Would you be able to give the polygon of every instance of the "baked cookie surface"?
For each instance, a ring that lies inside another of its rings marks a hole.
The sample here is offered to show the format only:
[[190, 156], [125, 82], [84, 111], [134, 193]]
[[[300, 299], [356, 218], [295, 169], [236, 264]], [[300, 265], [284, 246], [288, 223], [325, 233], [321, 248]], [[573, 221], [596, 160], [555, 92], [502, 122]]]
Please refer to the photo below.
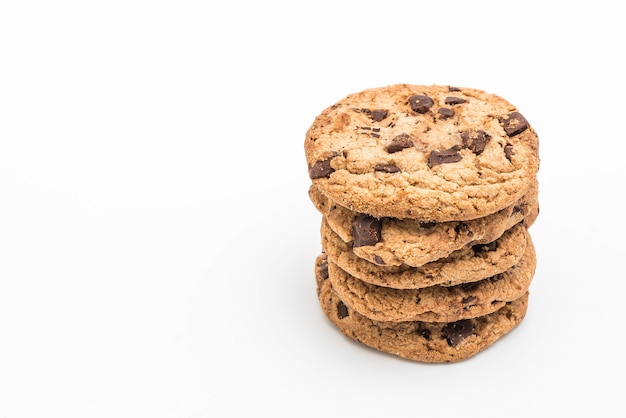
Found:
[[323, 111], [317, 116], [307, 132], [304, 147], [310, 177], [314, 185], [327, 197], [352, 211], [378, 217], [390, 217], [440, 222], [472, 219], [489, 215], [515, 203], [527, 192], [539, 168], [537, 134], [517, 108], [502, 98], [476, 89], [432, 85], [426, 86], [396, 84], [351, 94]]
[[419, 289], [409, 289], [401, 290], [373, 285], [362, 281], [348, 274], [327, 258], [329, 279], [335, 292], [348, 307], [371, 319], [382, 321], [409, 321], [414, 320], [432, 322], [451, 322], [486, 315], [496, 311], [507, 303], [522, 297], [528, 290], [535, 272], [536, 258], [534, 247], [529, 239], [524, 256], [517, 264], [504, 272], [479, 281], [466, 283], [448, 287], [437, 285]]
[[515, 328], [523, 319], [527, 311], [528, 299], [528, 292], [515, 301], [509, 302], [493, 313], [479, 317], [452, 322], [433, 322], [411, 321], [393, 322], [372, 320], [347, 307], [334, 290], [328, 276], [327, 264], [323, 255], [317, 258], [315, 267], [318, 299], [324, 314], [339, 330], [345, 336], [377, 350], [411, 360], [432, 363], [446, 363], [457, 362], [474, 356], [488, 347]]
[[415, 289], [438, 285], [452, 286], [458, 284], [478, 281], [503, 272], [519, 262], [525, 251], [529, 237], [527, 229], [524, 225], [519, 224], [508, 230], [497, 240], [487, 244], [480, 244], [452, 252], [449, 256], [430, 262], [418, 267], [412, 267], [407, 265], [399, 266], [380, 266], [357, 256], [352, 250], [352, 244], [344, 242], [328, 225], [323, 217], [320, 230], [322, 245], [324, 251], [332, 261], [349, 274], [365, 282], [380, 286], [401, 289]]
[[536, 180], [525, 195], [516, 203], [485, 217], [463, 221], [435, 222], [423, 222], [412, 219], [399, 219], [386, 217], [380, 219], [357, 213], [331, 202], [314, 185], [309, 188], [309, 195], [315, 206], [325, 218], [329, 227], [344, 241], [352, 244], [352, 251], [358, 256], [375, 264], [383, 266], [394, 266], [407, 265], [417, 267], [447, 256], [470, 245], [492, 242], [501, 236], [504, 232], [522, 221], [526, 227], [530, 227], [536, 218], [538, 211], [538, 188]]

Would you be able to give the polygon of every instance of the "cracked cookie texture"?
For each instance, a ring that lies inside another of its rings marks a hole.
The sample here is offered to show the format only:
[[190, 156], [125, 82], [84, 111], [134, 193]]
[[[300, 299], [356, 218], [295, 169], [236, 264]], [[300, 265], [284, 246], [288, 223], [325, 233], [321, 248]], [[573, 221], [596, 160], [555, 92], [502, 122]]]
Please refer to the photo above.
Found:
[[451, 363], [471, 358], [516, 328], [525, 317], [538, 259], [530, 231], [539, 214], [539, 137], [521, 112], [505, 99], [478, 89], [437, 85], [396, 84], [352, 93], [320, 112], [306, 132], [304, 148], [310, 181], [308, 192], [310, 200], [321, 215], [320, 234], [321, 253], [315, 260], [316, 291], [323, 314], [346, 337], [383, 352], [411, 360], [429, 363]]
[[488, 347], [514, 329], [523, 319], [527, 311], [528, 301], [528, 291], [518, 299], [507, 303], [496, 311], [487, 315], [451, 322], [405, 321], [398, 322], [373, 320], [348, 307], [334, 290], [331, 282], [328, 278], [328, 272], [325, 258], [322, 254], [316, 260], [316, 270], [317, 293], [320, 305], [327, 318], [348, 338], [380, 351], [407, 359], [430, 363], [452, 363], [471, 358]]
[[365, 282], [380, 286], [399, 289], [417, 289], [437, 285], [452, 286], [464, 283], [472, 283], [503, 272], [518, 263], [525, 252], [529, 237], [527, 229], [521, 224], [509, 229], [497, 240], [485, 245], [476, 245], [455, 251], [448, 256], [423, 265], [418, 267], [412, 267], [407, 265], [390, 267], [377, 265], [357, 256], [352, 250], [351, 244], [346, 243], [337, 236], [323, 218], [321, 227], [322, 249], [327, 256], [344, 271]]
[[418, 219], [424, 222], [440, 222], [472, 219], [489, 215], [515, 203], [528, 191], [539, 167], [538, 139], [535, 131], [515, 106], [499, 96], [472, 88], [429, 85], [396, 84], [366, 90], [349, 95], [324, 110], [317, 116], [307, 132], [304, 146], [309, 175], [313, 184], [327, 197], [352, 211], [378, 217]]
[[[473, 245], [489, 243], [496, 240], [506, 231], [522, 221], [528, 228], [534, 222], [538, 213], [538, 188], [536, 180], [527, 193], [516, 203], [499, 211], [481, 218], [463, 221], [437, 222], [425, 222], [409, 219], [384, 218], [378, 219], [353, 212], [336, 204], [332, 204], [312, 185], [309, 194], [315, 206], [323, 215], [329, 227], [344, 241], [352, 244], [354, 254], [375, 264], [383, 266], [393, 266], [408, 265], [417, 267], [447, 256], [453, 252]], [[365, 242], [359, 239], [359, 232], [366, 228], [380, 228], [378, 239]]]
[[528, 291], [535, 271], [536, 263], [534, 247], [529, 239], [524, 256], [517, 264], [503, 272], [475, 282], [468, 282], [452, 286], [437, 285], [419, 289], [396, 289], [373, 285], [362, 281], [347, 273], [327, 258], [328, 268], [328, 276], [336, 293], [348, 307], [371, 319], [385, 321], [399, 321], [416, 320], [432, 322], [451, 322], [485, 315], [494, 312], [506, 304], [519, 298]]

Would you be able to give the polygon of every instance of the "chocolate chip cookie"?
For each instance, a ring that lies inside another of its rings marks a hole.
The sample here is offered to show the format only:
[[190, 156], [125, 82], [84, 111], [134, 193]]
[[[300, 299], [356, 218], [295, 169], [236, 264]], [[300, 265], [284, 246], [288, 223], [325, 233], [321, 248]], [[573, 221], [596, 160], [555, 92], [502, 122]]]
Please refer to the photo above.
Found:
[[489, 314], [496, 311], [507, 303], [517, 299], [527, 292], [535, 272], [536, 262], [534, 247], [529, 239], [523, 258], [518, 263], [506, 271], [482, 280], [448, 287], [437, 285], [419, 289], [408, 289], [402, 290], [378, 286], [361, 281], [340, 268], [328, 258], [328, 276], [336, 293], [347, 307], [373, 320], [398, 322], [403, 321], [452, 322]]
[[365, 282], [380, 286], [401, 289], [417, 289], [437, 285], [453, 286], [458, 284], [478, 281], [501, 273], [518, 263], [526, 250], [528, 235], [526, 227], [520, 224], [508, 230], [498, 240], [485, 244], [478, 244], [470, 247], [455, 251], [448, 256], [418, 267], [402, 266], [379, 266], [355, 255], [352, 249], [352, 244], [344, 242], [328, 225], [324, 217], [320, 226], [322, 249], [334, 263], [351, 275]]
[[526, 194], [515, 204], [484, 217], [465, 221], [435, 222], [424, 222], [412, 219], [399, 219], [387, 217], [379, 219], [368, 215], [356, 213], [330, 201], [314, 186], [310, 186], [309, 195], [316, 208], [324, 215], [329, 227], [346, 242], [351, 243], [354, 254], [375, 264], [389, 266], [407, 265], [417, 267], [447, 256], [455, 251], [471, 245], [492, 242], [513, 226], [523, 221], [529, 227], [534, 221], [538, 212], [538, 187], [536, 179]]
[[517, 108], [501, 97], [475, 89], [434, 85], [428, 86], [397, 84], [362, 91], [348, 96], [322, 111], [315, 119], [307, 132], [304, 146], [309, 175], [313, 184], [332, 201], [355, 212], [378, 218], [418, 219], [423, 222], [460, 221], [483, 217], [515, 204], [530, 188], [539, 167], [538, 138], [535, 131]]
[[334, 290], [331, 282], [328, 278], [328, 271], [325, 256], [321, 254], [316, 261], [316, 278], [318, 299], [323, 312], [339, 331], [347, 337], [377, 350], [408, 359], [429, 363], [451, 363], [470, 358], [487, 348], [516, 327], [523, 319], [526, 313], [528, 304], [528, 292], [516, 300], [509, 302], [492, 314], [451, 322], [404, 321], [400, 322], [379, 321], [368, 318], [347, 306]]

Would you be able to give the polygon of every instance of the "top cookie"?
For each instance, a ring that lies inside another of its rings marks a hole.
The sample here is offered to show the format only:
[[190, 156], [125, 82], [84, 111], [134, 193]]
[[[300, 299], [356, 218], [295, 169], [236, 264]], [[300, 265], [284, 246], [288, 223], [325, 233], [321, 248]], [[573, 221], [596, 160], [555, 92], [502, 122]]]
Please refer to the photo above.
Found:
[[327, 197], [350, 210], [375, 216], [440, 222], [472, 219], [488, 215], [511, 205], [524, 195], [534, 180], [539, 167], [537, 134], [517, 108], [502, 98], [476, 89], [433, 85], [429, 86], [398, 84], [366, 90], [349, 95], [318, 115], [306, 134], [305, 153], [312, 182]]

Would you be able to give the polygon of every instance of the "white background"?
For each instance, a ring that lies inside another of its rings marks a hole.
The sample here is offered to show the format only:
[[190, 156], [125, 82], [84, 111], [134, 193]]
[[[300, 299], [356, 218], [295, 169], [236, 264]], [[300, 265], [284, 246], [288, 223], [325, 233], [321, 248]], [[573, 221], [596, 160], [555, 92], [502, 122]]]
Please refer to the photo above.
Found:
[[[255, 2], [155, 1], [9, 1], [0, 2], [0, 418], [83, 417], [176, 417], [285, 416], [433, 417], [558, 416], [616, 416], [623, 413], [625, 245], [624, 196], [625, 133], [624, 28], [618, 2], [376, 1]], [[380, 353], [347, 340], [323, 317], [314, 292], [313, 262], [319, 251], [319, 216], [308, 199], [308, 178], [303, 148], [305, 131], [319, 111], [348, 94], [365, 88], [401, 82], [475, 87], [503, 96], [518, 107], [541, 136], [540, 216], [531, 231], [539, 256], [527, 317], [512, 333], [472, 359], [451, 365], [424, 365]]]

